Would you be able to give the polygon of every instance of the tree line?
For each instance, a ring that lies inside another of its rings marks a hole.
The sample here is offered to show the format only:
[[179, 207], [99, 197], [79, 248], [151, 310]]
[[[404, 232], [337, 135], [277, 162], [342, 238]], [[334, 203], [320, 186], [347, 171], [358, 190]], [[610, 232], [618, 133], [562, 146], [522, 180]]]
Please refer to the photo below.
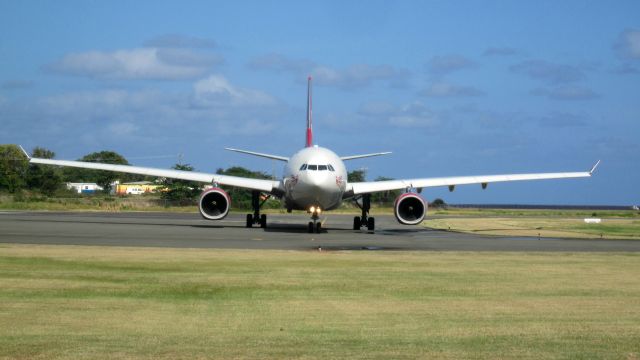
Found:
[[[118, 179], [121, 183], [140, 181], [153, 181], [157, 178], [142, 175], [78, 168], [49, 166], [29, 163], [27, 158], [17, 145], [0, 145], [0, 191], [14, 193], [23, 190], [37, 191], [46, 196], [53, 196], [57, 193], [66, 189], [65, 184], [69, 182], [82, 182], [95, 183], [103, 188], [105, 193], [109, 193], [113, 182]], [[163, 189], [159, 193], [163, 199], [175, 201], [196, 199], [201, 192], [202, 184], [185, 180], [173, 179], [159, 179]], [[113, 151], [100, 151], [87, 154], [77, 161], [94, 162], [123, 165], [130, 165], [125, 157]], [[250, 170], [237, 166], [226, 169], [218, 168], [216, 174], [262, 179], [272, 179], [270, 175], [264, 172]], [[222, 186], [224, 190], [228, 192], [237, 207], [251, 207], [251, 192], [244, 189]], [[372, 193], [371, 202], [379, 204], [388, 204], [393, 202], [397, 196], [401, 194], [401, 190]], [[55, 152], [42, 147], [35, 147], [31, 153], [32, 157], [51, 159], [55, 158]], [[366, 172], [359, 168], [348, 173], [348, 182], [365, 182]], [[187, 171], [195, 171], [194, 167], [188, 164], [178, 164], [173, 165], [173, 169]], [[392, 178], [378, 177], [374, 181], [392, 180]]]

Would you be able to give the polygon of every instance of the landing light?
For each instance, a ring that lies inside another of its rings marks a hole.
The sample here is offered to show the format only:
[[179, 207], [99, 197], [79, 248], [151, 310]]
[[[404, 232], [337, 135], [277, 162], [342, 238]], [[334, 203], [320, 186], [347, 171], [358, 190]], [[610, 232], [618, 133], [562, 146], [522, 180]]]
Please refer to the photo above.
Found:
[[321, 214], [322, 211], [320, 207], [311, 206], [308, 211], [309, 213], [313, 214], [317, 214], [317, 215]]

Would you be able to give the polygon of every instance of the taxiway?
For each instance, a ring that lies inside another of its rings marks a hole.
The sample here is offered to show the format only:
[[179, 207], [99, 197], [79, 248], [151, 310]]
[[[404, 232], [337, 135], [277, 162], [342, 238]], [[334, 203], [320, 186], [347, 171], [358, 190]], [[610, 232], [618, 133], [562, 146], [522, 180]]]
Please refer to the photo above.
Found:
[[324, 220], [324, 231], [319, 234], [310, 234], [306, 232], [307, 217], [302, 215], [269, 215], [269, 226], [265, 229], [244, 227], [244, 214], [232, 214], [222, 221], [206, 221], [197, 214], [161, 213], [33, 212], [18, 212], [2, 211], [0, 215], [0, 243], [117, 246], [194, 248], [304, 250], [380, 250], [475, 251], [630, 251], [640, 251], [640, 241], [626, 240], [602, 240], [511, 237], [501, 237], [464, 234], [429, 229], [418, 226], [405, 226], [398, 224], [392, 216], [376, 216], [377, 230], [373, 232], [351, 230], [352, 215], [329, 214]]

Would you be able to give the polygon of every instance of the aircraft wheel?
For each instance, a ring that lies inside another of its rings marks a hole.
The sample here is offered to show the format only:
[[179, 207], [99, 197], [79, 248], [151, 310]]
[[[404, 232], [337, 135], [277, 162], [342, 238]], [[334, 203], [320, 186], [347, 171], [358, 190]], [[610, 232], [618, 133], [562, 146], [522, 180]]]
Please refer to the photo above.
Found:
[[314, 223], [310, 221], [308, 224], [308, 233], [313, 233], [314, 231]]
[[320, 233], [322, 229], [322, 225], [321, 222], [317, 222], [316, 225], [316, 233]]
[[267, 224], [267, 218], [266, 214], [262, 214], [260, 218], [260, 227], [262, 228], [266, 228]]
[[369, 217], [367, 223], [367, 228], [369, 231], [373, 231], [375, 228], [375, 219], [373, 217]]
[[361, 226], [361, 224], [360, 217], [355, 216], [353, 222], [353, 230], [359, 230]]
[[251, 228], [253, 224], [253, 219], [252, 214], [247, 214], [246, 217], [246, 226], [247, 228]]

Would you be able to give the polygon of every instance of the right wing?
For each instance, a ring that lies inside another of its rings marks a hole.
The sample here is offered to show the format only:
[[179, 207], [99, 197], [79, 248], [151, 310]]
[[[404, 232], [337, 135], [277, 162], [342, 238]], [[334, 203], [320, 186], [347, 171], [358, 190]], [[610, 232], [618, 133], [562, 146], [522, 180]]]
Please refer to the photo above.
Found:
[[377, 153], [374, 153], [357, 155], [353, 155], [340, 157], [340, 159], [344, 161], [356, 159], [371, 157], [384, 155], [391, 154], [391, 152], [381, 152]]
[[599, 160], [589, 171], [580, 172], [544, 173], [518, 174], [490, 175], [452, 177], [430, 178], [396, 180], [349, 183], [344, 197], [349, 197], [360, 194], [379, 192], [384, 191], [443, 186], [449, 186], [451, 190], [457, 185], [478, 184], [482, 184], [485, 188], [488, 183], [501, 182], [531, 180], [557, 179], [570, 178], [590, 177], [593, 173], [600, 162]]
[[269, 154], [250, 151], [232, 148], [225, 148], [225, 150], [241, 153], [246, 154], [262, 157], [263, 157], [275, 160], [284, 161], [286, 162], [290, 160], [288, 159], [290, 158], [281, 156]]
[[204, 183], [225, 185], [270, 193], [275, 193], [279, 192], [280, 186], [280, 181], [269, 180], [248, 178], [215, 174], [178, 170], [153, 168], [123, 165], [96, 163], [77, 161], [57, 160], [38, 158], [29, 158], [30, 163], [71, 167], [101, 170], [145, 175], [192, 181]]

